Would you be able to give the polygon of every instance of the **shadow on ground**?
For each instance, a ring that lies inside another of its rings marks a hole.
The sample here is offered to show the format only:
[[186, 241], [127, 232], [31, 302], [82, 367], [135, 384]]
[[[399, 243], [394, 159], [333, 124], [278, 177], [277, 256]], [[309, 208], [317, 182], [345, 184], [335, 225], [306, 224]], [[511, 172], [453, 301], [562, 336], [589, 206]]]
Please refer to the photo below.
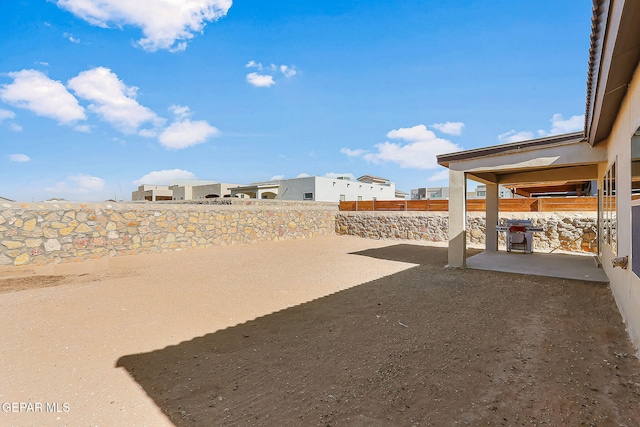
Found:
[[557, 425], [634, 425], [639, 420], [640, 370], [608, 287], [585, 282], [480, 271], [444, 270], [447, 249], [403, 244], [357, 254], [420, 264], [408, 270], [154, 352], [122, 356], [116, 366], [125, 368], [176, 426], [245, 425], [338, 425], [358, 426], [471, 424], [490, 425], [540, 424]]
[[[399, 244], [395, 245], [354, 252], [351, 254], [366, 256], [374, 258], [410, 263], [421, 265], [430, 265], [435, 267], [447, 265], [447, 260], [448, 252], [447, 248], [437, 248], [433, 247], [407, 244]], [[467, 248], [467, 257], [475, 255], [482, 252], [483, 250]]]

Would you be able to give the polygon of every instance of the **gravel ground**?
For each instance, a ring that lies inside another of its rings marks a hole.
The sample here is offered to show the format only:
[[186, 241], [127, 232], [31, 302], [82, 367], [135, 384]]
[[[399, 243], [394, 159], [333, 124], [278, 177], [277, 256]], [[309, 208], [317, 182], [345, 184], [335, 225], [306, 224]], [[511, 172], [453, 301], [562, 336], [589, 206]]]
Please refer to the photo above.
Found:
[[1, 414], [12, 425], [165, 425], [188, 426], [237, 425], [409, 426], [416, 425], [563, 425], [640, 426], [640, 367], [608, 287], [587, 282], [482, 271], [445, 270], [446, 248], [338, 236], [301, 241], [110, 259], [108, 266], [82, 263], [63, 271], [26, 271], [17, 276], [0, 269], [0, 288], [21, 289], [18, 278], [50, 287], [0, 294], [0, 315], [5, 326], [0, 369], [0, 401], [69, 401], [70, 412], [54, 414]]

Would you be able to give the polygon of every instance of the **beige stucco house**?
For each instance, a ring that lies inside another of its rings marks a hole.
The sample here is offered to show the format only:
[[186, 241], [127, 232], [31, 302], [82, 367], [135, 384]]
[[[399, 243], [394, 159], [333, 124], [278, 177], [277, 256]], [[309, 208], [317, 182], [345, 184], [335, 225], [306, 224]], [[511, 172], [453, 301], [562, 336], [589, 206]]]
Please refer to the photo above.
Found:
[[[597, 180], [599, 203], [599, 243], [598, 256], [607, 275], [617, 304], [627, 325], [628, 331], [636, 348], [640, 348], [640, 69], [640, 0], [594, 0], [590, 54], [587, 85], [585, 128], [582, 132], [440, 155], [437, 162], [450, 170], [450, 195], [449, 199], [450, 221], [448, 258], [450, 267], [465, 267], [466, 253], [465, 221], [466, 178], [486, 184], [487, 193], [486, 214], [486, 251], [497, 251], [498, 186]], [[612, 260], [619, 257], [628, 257], [628, 268], [613, 267]]]
[[231, 197], [231, 188], [235, 188], [239, 184], [224, 183], [220, 183], [216, 181], [192, 180], [172, 180], [170, 185], [140, 185], [137, 190], [132, 192], [132, 201], [159, 201], [194, 200], [224, 197]]
[[137, 190], [132, 192], [132, 201], [153, 201], [172, 200], [173, 195], [173, 191], [166, 185], [152, 185], [145, 184], [138, 186]]
[[392, 200], [405, 198], [407, 194], [396, 189], [395, 183], [385, 178], [368, 175], [363, 175], [354, 181], [347, 177], [327, 178], [329, 177], [311, 176], [269, 181], [230, 189], [232, 196], [244, 194], [251, 198], [329, 202], [350, 201]]

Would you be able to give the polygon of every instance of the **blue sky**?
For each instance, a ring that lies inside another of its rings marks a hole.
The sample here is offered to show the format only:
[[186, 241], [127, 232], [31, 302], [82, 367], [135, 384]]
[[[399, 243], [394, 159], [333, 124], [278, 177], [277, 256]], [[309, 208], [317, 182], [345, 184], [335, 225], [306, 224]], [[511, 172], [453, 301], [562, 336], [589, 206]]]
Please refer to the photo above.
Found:
[[485, 0], [434, 1], [416, 0], [322, 0], [186, 0], [180, 3], [160, 0], [12, 0], [0, 4], [0, 196], [27, 201], [60, 197], [76, 201], [99, 201], [116, 197], [127, 201], [138, 184], [168, 184], [171, 179], [194, 178], [242, 184], [298, 175], [370, 174], [389, 178], [404, 192], [417, 187], [447, 185], [444, 169], [436, 165], [436, 154], [579, 130], [583, 125], [591, 11], [590, 0], [543, 0], [532, 2]]

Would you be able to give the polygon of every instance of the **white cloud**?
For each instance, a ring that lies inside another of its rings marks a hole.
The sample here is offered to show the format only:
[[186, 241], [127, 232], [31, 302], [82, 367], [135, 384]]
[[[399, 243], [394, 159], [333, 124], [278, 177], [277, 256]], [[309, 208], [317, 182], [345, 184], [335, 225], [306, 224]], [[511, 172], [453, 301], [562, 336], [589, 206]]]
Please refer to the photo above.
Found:
[[550, 135], [554, 135], [574, 132], [579, 131], [584, 129], [584, 115], [576, 115], [565, 120], [561, 113], [557, 113], [552, 116], [551, 122], [552, 126], [550, 133]]
[[15, 113], [9, 110], [0, 109], [0, 124], [3, 120], [8, 119], [14, 119], [16, 115], [15, 114]]
[[54, 193], [58, 196], [65, 196], [69, 194], [74, 195], [88, 195], [95, 194], [104, 190], [105, 185], [105, 181], [100, 178], [84, 174], [69, 175], [66, 180], [61, 182], [57, 182], [53, 187], [45, 187], [46, 192]]
[[436, 137], [434, 133], [421, 124], [410, 128], [402, 128], [390, 131], [387, 136], [392, 139], [399, 139], [410, 142], [406, 144], [386, 141], [375, 145], [376, 152], [370, 152], [363, 150], [351, 150], [345, 147], [340, 151], [350, 156], [359, 156], [369, 162], [377, 164], [389, 162], [398, 164], [401, 168], [424, 169], [433, 169], [438, 167], [436, 156], [440, 154], [453, 152], [461, 150], [459, 146], [448, 140]]
[[350, 157], [359, 157], [367, 153], [367, 151], [362, 149], [358, 149], [352, 150], [348, 148], [345, 147], [340, 150], [340, 152]]
[[276, 175], [272, 177], [271, 177], [270, 181], [276, 181], [285, 179], [285, 176], [283, 175]]
[[74, 130], [84, 133], [90, 133], [91, 131], [91, 126], [84, 124], [82, 125], [78, 125], [74, 127]]
[[161, 130], [153, 128], [155, 129], [141, 129], [138, 133], [139, 136], [150, 138], [151, 137], [157, 137], [160, 133], [160, 131]]
[[15, 123], [10, 123], [9, 126], [10, 130], [14, 131], [15, 132], [19, 132], [23, 130], [22, 126], [19, 125]]
[[137, 186], [146, 184], [149, 185], [169, 185], [172, 180], [181, 180], [196, 179], [196, 175], [189, 171], [178, 169], [172, 169], [170, 170], [165, 170], [153, 171], [132, 182], [132, 184]]
[[152, 110], [139, 104], [136, 100], [137, 87], [127, 87], [110, 69], [103, 67], [98, 67], [83, 72], [69, 81], [68, 86], [74, 91], [77, 96], [92, 102], [88, 108], [102, 119], [124, 133], [134, 133], [144, 122], [151, 122], [158, 126], [162, 121]]
[[[572, 116], [568, 119], [564, 119], [563, 115], [559, 113], [555, 113], [550, 120], [551, 124], [551, 128], [549, 131], [543, 130], [539, 130], [536, 132], [538, 137], [544, 137], [580, 131], [584, 129], [584, 115], [576, 115]], [[511, 130], [498, 136], [498, 141], [505, 143], [515, 142], [532, 139], [534, 138], [534, 133], [530, 131], [521, 131]]]
[[9, 155], [9, 157], [12, 162], [22, 163], [27, 162], [28, 162], [32, 159], [30, 157], [24, 154], [13, 154]]
[[436, 173], [427, 179], [428, 182], [443, 181], [443, 180], [448, 181], [449, 177], [449, 169], [445, 169], [438, 172]]
[[273, 77], [269, 75], [260, 74], [253, 72], [246, 75], [246, 80], [252, 85], [256, 87], [269, 87], [275, 84]]
[[169, 109], [178, 119], [184, 119], [191, 116], [192, 114], [189, 107], [185, 106], [175, 105], [173, 105], [169, 107]]
[[448, 122], [444, 123], [434, 123], [429, 126], [443, 133], [451, 135], [458, 136], [462, 134], [462, 131], [466, 125], [462, 122]]
[[529, 131], [522, 131], [518, 132], [515, 130], [511, 130], [498, 136], [498, 140], [502, 143], [509, 143], [516, 142], [533, 139], [535, 135]]
[[427, 129], [425, 125], [419, 125], [409, 128], [400, 128], [396, 130], [393, 130], [387, 133], [387, 137], [393, 139], [401, 139], [409, 141], [417, 141], [435, 138], [435, 134], [431, 131]]
[[167, 49], [171, 51], [178, 51], [186, 49], [186, 42], [192, 39], [196, 33], [202, 33], [207, 23], [217, 20], [225, 16], [232, 5], [232, 0], [134, 0], [57, 0], [57, 5], [70, 12], [93, 25], [103, 27], [131, 25], [141, 28], [145, 37], [138, 41], [138, 45], [148, 51], [156, 51], [160, 49]]
[[63, 32], [63, 37], [67, 38], [67, 39], [73, 43], [80, 43], [80, 40], [74, 37], [73, 36], [72, 34], [65, 32], [64, 34]]
[[339, 177], [347, 177], [351, 180], [355, 181], [356, 179], [355, 175], [351, 173], [336, 173], [331, 172], [324, 174], [324, 177], [335, 179]]
[[306, 173], [300, 173], [300, 174], [295, 177], [298, 178], [305, 178], [310, 177], [312, 176]]
[[21, 71], [8, 73], [15, 81], [10, 84], [5, 84], [0, 87], [0, 99], [10, 105], [29, 110], [40, 116], [51, 118], [62, 124], [70, 124], [79, 120], [85, 120], [86, 116], [83, 108], [74, 96], [70, 94], [61, 82], [52, 80], [43, 73], [36, 70], [21, 70]]
[[181, 121], [177, 121], [172, 124], [160, 134], [159, 139], [160, 144], [167, 148], [174, 149], [182, 149], [205, 142], [208, 138], [219, 134], [219, 130], [209, 124], [205, 121], [193, 121], [186, 119]]
[[265, 68], [262, 63], [259, 63], [251, 59], [245, 66], [247, 68], [254, 68], [261, 72], [253, 72], [246, 75], [247, 82], [256, 87], [269, 87], [276, 84], [275, 75], [279, 72], [283, 74], [286, 78], [290, 78], [296, 75], [297, 71], [294, 66], [282, 65], [278, 66], [272, 63]]
[[292, 77], [297, 74], [297, 71], [293, 68], [286, 65], [281, 65], [280, 67], [280, 71], [288, 78]]
[[263, 68], [262, 64], [257, 62], [253, 60], [251, 60], [244, 66], [247, 68], [255, 68], [259, 70], [262, 70]]

